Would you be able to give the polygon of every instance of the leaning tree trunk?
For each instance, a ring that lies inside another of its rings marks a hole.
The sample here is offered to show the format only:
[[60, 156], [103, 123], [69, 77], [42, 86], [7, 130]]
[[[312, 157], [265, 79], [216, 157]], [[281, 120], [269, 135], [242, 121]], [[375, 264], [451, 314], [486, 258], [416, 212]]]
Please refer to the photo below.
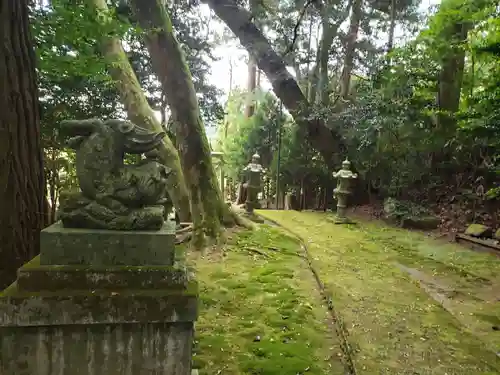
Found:
[[341, 136], [338, 132], [327, 127], [322, 118], [313, 115], [309, 103], [292, 75], [288, 72], [284, 61], [272, 48], [269, 42], [252, 21], [252, 14], [241, 7], [233, 0], [203, 0], [232, 31], [239, 39], [241, 44], [256, 58], [259, 68], [264, 72], [271, 83], [274, 91], [293, 116], [297, 124], [304, 130], [311, 144], [323, 157], [326, 163], [332, 168], [336, 167], [339, 160], [339, 154], [344, 153], [346, 148]]
[[39, 251], [39, 234], [45, 223], [46, 208], [45, 203], [45, 188], [40, 137], [40, 115], [37, 94], [34, 50], [29, 28], [28, 0], [2, 0], [0, 7], [0, 33], [2, 42], [0, 46], [0, 204], [0, 256], [5, 270], [0, 270], [0, 285], [15, 278], [16, 270], [21, 264], [35, 256]]
[[[109, 65], [108, 70], [120, 94], [122, 102], [125, 107], [129, 120], [152, 131], [163, 131], [162, 124], [158, 121], [143, 92], [139, 82], [122, 46], [120, 39], [111, 35], [103, 35], [101, 42], [101, 50]], [[170, 138], [166, 136], [160, 150], [161, 161], [173, 171], [167, 188], [181, 221], [190, 221], [191, 214], [189, 197], [178, 153]], [[104, 15], [108, 12], [108, 8], [106, 0], [89, 0], [89, 4], [97, 11]], [[102, 17], [105, 22], [113, 22], [112, 18]]]
[[[145, 32], [144, 38], [150, 54], [153, 67], [161, 83], [167, 98], [175, 125], [179, 151], [191, 195], [192, 207], [197, 206], [199, 214], [203, 216], [203, 232], [210, 237], [218, 237], [221, 232], [221, 223], [229, 219], [228, 208], [224, 203], [211, 160], [210, 149], [199, 109], [191, 74], [180, 45], [175, 37], [171, 21], [164, 4], [159, 0], [132, 0], [131, 5], [140, 25]], [[199, 228], [195, 228], [195, 237], [200, 238]]]

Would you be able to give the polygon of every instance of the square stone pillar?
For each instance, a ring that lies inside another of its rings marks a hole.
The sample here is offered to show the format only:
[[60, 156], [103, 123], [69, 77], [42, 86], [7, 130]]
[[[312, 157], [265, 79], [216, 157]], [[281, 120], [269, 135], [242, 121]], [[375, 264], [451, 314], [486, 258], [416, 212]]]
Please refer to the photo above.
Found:
[[74, 229], [63, 228], [58, 222], [41, 232], [41, 254], [18, 270], [18, 279], [0, 295], [0, 375], [134, 375], [147, 374], [190, 375], [194, 323], [197, 318], [198, 286], [189, 270], [175, 262], [175, 250], [173, 244], [175, 233], [175, 223], [168, 222], [160, 231], [129, 232]]

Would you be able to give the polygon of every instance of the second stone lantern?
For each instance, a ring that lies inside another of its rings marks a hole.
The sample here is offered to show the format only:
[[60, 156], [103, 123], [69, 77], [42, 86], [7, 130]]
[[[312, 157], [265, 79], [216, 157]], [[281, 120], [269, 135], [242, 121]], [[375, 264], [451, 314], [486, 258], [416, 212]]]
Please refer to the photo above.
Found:
[[333, 173], [333, 177], [337, 180], [337, 186], [334, 190], [334, 196], [337, 200], [337, 209], [336, 216], [334, 220], [335, 223], [340, 224], [353, 223], [346, 215], [347, 206], [347, 202], [348, 196], [352, 194], [351, 188], [352, 182], [355, 179], [359, 176], [351, 171], [351, 162], [346, 158], [342, 164], [342, 168], [337, 172]]

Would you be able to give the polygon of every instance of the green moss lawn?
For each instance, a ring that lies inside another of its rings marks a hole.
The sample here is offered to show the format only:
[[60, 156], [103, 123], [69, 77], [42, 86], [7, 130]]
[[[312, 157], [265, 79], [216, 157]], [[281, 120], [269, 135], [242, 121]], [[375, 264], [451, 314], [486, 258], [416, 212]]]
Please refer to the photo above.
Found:
[[260, 214], [279, 223], [297, 234], [307, 243], [313, 263], [333, 300], [336, 310], [342, 318], [349, 333], [349, 341], [355, 353], [354, 360], [358, 374], [399, 374], [473, 375], [500, 374], [500, 259], [490, 254], [477, 253], [453, 244], [434, 240], [421, 234], [388, 227], [376, 222], [345, 226], [336, 225], [328, 221], [325, 213], [261, 210]]
[[297, 240], [291, 238], [279, 230], [263, 226], [254, 231], [244, 231], [233, 235], [228, 244], [221, 249], [214, 249], [203, 254], [193, 252], [187, 255], [188, 264], [195, 268], [200, 286], [200, 316], [196, 326], [196, 335], [194, 363], [195, 368], [200, 368], [200, 374], [255, 374], [278, 375], [317, 374], [343, 374], [341, 351], [329, 323], [329, 317], [320, 297], [315, 281], [308, 269]]

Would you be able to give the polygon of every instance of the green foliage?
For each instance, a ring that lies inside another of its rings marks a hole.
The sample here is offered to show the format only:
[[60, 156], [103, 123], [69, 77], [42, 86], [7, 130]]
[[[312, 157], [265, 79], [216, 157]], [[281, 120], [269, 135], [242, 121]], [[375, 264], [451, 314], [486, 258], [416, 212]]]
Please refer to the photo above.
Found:
[[[98, 21], [90, 7], [81, 2], [76, 3], [65, 0], [53, 0], [46, 6], [33, 5], [31, 15], [31, 23], [38, 60], [38, 84], [40, 97], [42, 120], [42, 141], [44, 148], [46, 173], [50, 198], [53, 205], [57, 204], [58, 193], [64, 183], [74, 184], [74, 172], [66, 167], [59, 168], [60, 159], [69, 160], [72, 155], [62, 151], [65, 143], [59, 135], [59, 123], [67, 119], [79, 119], [92, 117], [107, 118], [126, 118], [115, 85], [107, 71], [106, 62], [101, 55], [98, 42], [103, 34], [115, 35], [123, 40], [128, 52], [128, 56], [145, 92], [151, 106], [165, 113], [166, 104], [158, 82], [154, 77], [148, 54], [138, 30], [130, 24], [126, 10], [122, 6], [110, 7], [111, 18], [116, 22], [104, 23]], [[206, 122], [212, 123], [222, 116], [222, 110], [217, 98], [219, 93], [216, 88], [208, 84], [206, 78], [209, 73], [209, 65], [213, 43], [206, 38], [203, 22], [191, 8], [179, 5], [172, 5], [173, 22], [187, 57], [202, 107], [202, 114]]]
[[[241, 91], [233, 92], [227, 105], [227, 116], [223, 123], [219, 124], [217, 149], [223, 152], [226, 165], [226, 173], [229, 177], [237, 180], [242, 170], [250, 161], [252, 155], [256, 152], [260, 155], [262, 165], [268, 169], [272, 166], [277, 149], [278, 129], [285, 120], [285, 116], [280, 114], [279, 106], [275, 96], [270, 93], [265, 93], [258, 91], [251, 96]], [[250, 99], [256, 102], [256, 107], [254, 115], [248, 119], [244, 113], [244, 107]], [[227, 125], [227, 137], [225, 137]]]
[[[456, 175], [467, 175], [462, 183], [471, 183], [479, 175], [484, 177], [488, 186], [494, 184], [498, 149], [500, 99], [499, 82], [500, 57], [488, 48], [497, 43], [500, 33], [498, 26], [498, 12], [493, 1], [469, 1], [449, 0], [443, 2], [438, 12], [430, 18], [428, 25], [414, 40], [390, 54], [392, 65], [382, 64], [373, 80], [355, 82], [355, 98], [338, 117], [338, 123], [349, 142], [352, 152], [351, 156], [360, 172], [382, 195], [417, 198], [433, 198], [425, 194], [428, 189], [434, 187], [444, 193], [450, 184], [457, 185]], [[460, 50], [466, 52], [463, 78], [454, 78], [463, 81], [458, 112], [450, 114], [455, 121], [453, 128], [443, 129], [439, 127], [439, 117], [442, 112], [438, 98], [439, 86], [444, 78], [440, 75], [446, 61]], [[465, 22], [471, 30], [465, 40], [454, 39], [457, 26], [461, 28]]]
[[[281, 132], [280, 175], [279, 180], [282, 187], [297, 189], [305, 179], [312, 184], [320, 184], [330, 179], [328, 170], [320, 155], [305, 142], [305, 134], [286, 113], [281, 114], [280, 106], [275, 96], [271, 94], [258, 91], [250, 98], [248, 93], [236, 90], [232, 94], [227, 106], [227, 116], [224, 123], [219, 126], [217, 149], [224, 152], [226, 165], [226, 172], [229, 177], [235, 180], [239, 179], [242, 168], [247, 165], [253, 153], [257, 152], [261, 157], [261, 163], [268, 171], [268, 176], [274, 185], [278, 162], [278, 156], [279, 132]], [[244, 107], [249, 99], [255, 100], [257, 104], [255, 114], [248, 119], [244, 113]], [[227, 137], [224, 136], [227, 127]]]

